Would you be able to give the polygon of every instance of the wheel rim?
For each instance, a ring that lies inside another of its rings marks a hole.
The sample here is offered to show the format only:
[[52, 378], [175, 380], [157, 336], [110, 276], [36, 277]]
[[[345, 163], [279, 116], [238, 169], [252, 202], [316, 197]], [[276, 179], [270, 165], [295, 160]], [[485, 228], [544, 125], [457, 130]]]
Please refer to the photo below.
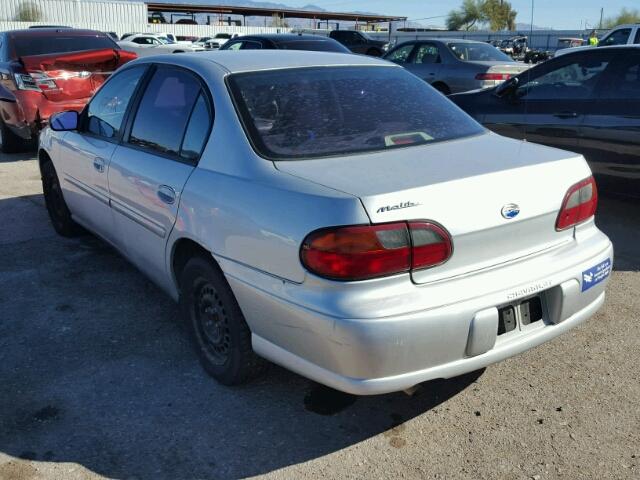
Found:
[[229, 320], [221, 299], [217, 291], [211, 283], [207, 281], [201, 281], [196, 289], [196, 294], [194, 300], [194, 306], [193, 310], [196, 329], [201, 344], [211, 362], [216, 365], [224, 365], [228, 359], [231, 348], [231, 338], [229, 326]]

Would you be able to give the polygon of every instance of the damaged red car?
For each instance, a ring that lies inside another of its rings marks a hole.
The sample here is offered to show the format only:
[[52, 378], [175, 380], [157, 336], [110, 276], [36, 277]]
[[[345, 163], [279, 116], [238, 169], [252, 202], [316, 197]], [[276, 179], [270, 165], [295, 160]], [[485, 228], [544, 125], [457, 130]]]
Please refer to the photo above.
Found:
[[105, 80], [121, 65], [136, 58], [136, 54], [123, 50], [105, 33], [91, 30], [50, 28], [9, 31], [0, 33], [0, 141], [2, 151], [6, 153], [20, 151], [34, 144], [40, 131], [47, 123], [50, 116], [58, 111], [73, 110], [80, 111]]

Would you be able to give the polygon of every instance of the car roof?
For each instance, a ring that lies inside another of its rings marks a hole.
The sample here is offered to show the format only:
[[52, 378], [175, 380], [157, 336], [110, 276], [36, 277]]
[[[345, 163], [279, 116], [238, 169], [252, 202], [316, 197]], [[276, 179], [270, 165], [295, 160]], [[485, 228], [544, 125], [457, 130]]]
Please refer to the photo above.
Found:
[[96, 30], [68, 28], [48, 28], [24, 29], [7, 31], [6, 33], [11, 36], [48, 36], [54, 33], [59, 33], [64, 32], [65, 35], [78, 36], [90, 36], [99, 35], [103, 36], [106, 35], [104, 32]]
[[332, 42], [336, 41], [325, 36], [305, 34], [262, 34], [260, 35], [247, 35], [237, 38], [242, 39], [262, 39], [269, 40], [275, 42], [283, 41], [310, 40], [314, 40]]
[[456, 38], [438, 37], [434, 37], [432, 38], [426, 38], [410, 40], [405, 42], [400, 43], [396, 46], [411, 44], [428, 42], [451, 43], [458, 43], [481, 44], [486, 44], [486, 42], [482, 41], [473, 40]]
[[230, 73], [293, 68], [339, 66], [380, 66], [401, 68], [394, 64], [377, 58], [363, 55], [356, 55], [343, 53], [291, 50], [224, 50], [220, 51], [194, 52], [181, 54], [177, 59], [175, 55], [168, 55], [144, 57], [136, 62], [143, 63], [163, 60], [168, 63], [179, 63], [175, 61], [188, 60], [191, 65], [198, 64], [202, 65], [206, 62], [213, 62]]

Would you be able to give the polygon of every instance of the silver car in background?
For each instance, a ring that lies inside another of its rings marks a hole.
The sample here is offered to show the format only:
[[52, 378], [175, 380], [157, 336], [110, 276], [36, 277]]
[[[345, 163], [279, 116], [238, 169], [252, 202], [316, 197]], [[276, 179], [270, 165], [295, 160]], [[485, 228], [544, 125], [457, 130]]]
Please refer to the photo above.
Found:
[[516, 61], [493, 46], [483, 42], [458, 39], [431, 39], [406, 42], [398, 45], [384, 55], [383, 59], [399, 64], [427, 82], [444, 94], [458, 93], [476, 89], [492, 87], [526, 70], [530, 66]]
[[55, 230], [68, 237], [88, 229], [108, 241], [179, 303], [205, 370], [223, 384], [238, 384], [260, 372], [267, 359], [316, 381], [353, 394], [376, 394], [406, 389], [430, 379], [447, 378], [476, 370], [550, 340], [587, 319], [602, 305], [613, 259], [612, 243], [593, 223], [598, 194], [587, 163], [580, 155], [504, 138], [490, 133], [421, 80], [389, 62], [363, 56], [297, 51], [243, 51], [159, 56], [130, 62], [108, 80], [82, 113], [59, 112], [41, 137], [39, 156], [46, 204]]

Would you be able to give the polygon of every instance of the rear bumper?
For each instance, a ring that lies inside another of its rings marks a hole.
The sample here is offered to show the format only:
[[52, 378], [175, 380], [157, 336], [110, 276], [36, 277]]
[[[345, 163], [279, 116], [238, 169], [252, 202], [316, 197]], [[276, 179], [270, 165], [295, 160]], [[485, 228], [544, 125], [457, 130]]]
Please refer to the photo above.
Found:
[[90, 99], [91, 97], [69, 100], [58, 102], [48, 100], [42, 93], [34, 91], [14, 91], [16, 101], [0, 101], [0, 108], [3, 120], [8, 127], [17, 135], [26, 140], [36, 138], [39, 132], [48, 122], [51, 115], [58, 112], [68, 110], [81, 111]]
[[[253, 348], [259, 355], [311, 379], [340, 390], [359, 395], [379, 394], [402, 390], [431, 379], [451, 377], [473, 371], [525, 351], [558, 336], [592, 316], [604, 302], [607, 279], [582, 292], [582, 273], [607, 259], [613, 260], [613, 248], [607, 237], [592, 226], [584, 237], [554, 252], [460, 279], [418, 286], [405, 279], [405, 283], [391, 287], [381, 282], [368, 282], [369, 289], [343, 293], [350, 288], [346, 284], [338, 285], [335, 292], [328, 288], [316, 296], [312, 286], [288, 285], [277, 279], [262, 281], [259, 274], [247, 275], [241, 269], [222, 260], [222, 266], [253, 333]], [[533, 295], [540, 295], [543, 303], [543, 319], [502, 335], [497, 335], [497, 316], [497, 308]], [[447, 296], [446, 304], [438, 304], [438, 299]], [[415, 310], [418, 301], [423, 303], [423, 309]], [[452, 289], [459, 299], [453, 302]], [[440, 295], [447, 288], [449, 295]]]

